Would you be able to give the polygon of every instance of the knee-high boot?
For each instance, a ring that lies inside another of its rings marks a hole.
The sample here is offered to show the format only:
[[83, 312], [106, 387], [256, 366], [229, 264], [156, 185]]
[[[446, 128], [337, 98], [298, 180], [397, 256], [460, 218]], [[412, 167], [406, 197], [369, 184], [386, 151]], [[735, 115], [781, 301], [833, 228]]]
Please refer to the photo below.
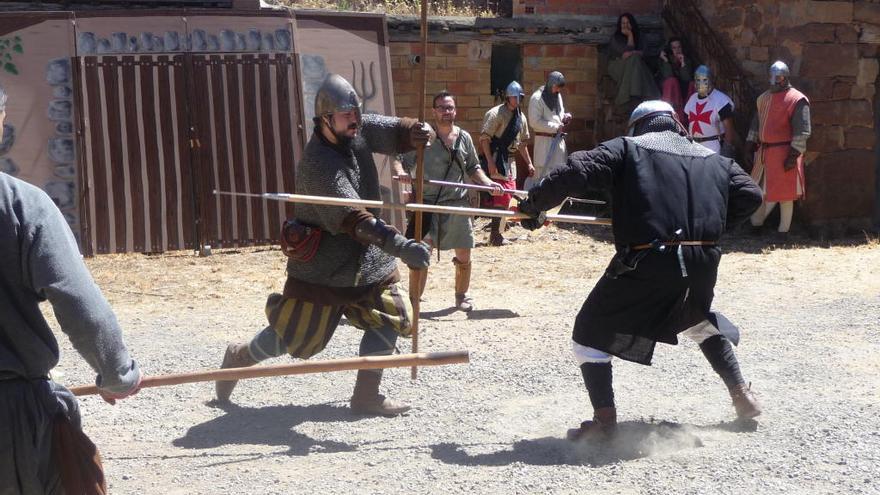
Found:
[[753, 418], [761, 414], [761, 408], [750, 388], [745, 382], [742, 376], [739, 365], [732, 346], [728, 339], [720, 335], [715, 335], [705, 340], [699, 345], [702, 352], [717, 374], [721, 377], [728, 389], [738, 418], [743, 419]]
[[389, 416], [396, 416], [404, 413], [410, 410], [411, 406], [394, 401], [379, 393], [379, 387], [382, 376], [382, 370], [359, 370], [357, 374], [357, 378], [352, 398], [350, 403], [352, 411], [357, 414]]
[[466, 312], [471, 312], [474, 308], [473, 300], [467, 293], [469, 286], [472, 266], [471, 262], [463, 263], [455, 257], [452, 260], [456, 270], [455, 277], [455, 305], [458, 310]]
[[570, 440], [600, 440], [609, 438], [616, 432], [617, 422], [612, 381], [612, 364], [608, 363], [583, 363], [580, 367], [593, 409], [593, 420], [582, 422], [579, 428], [569, 430], [567, 435]]

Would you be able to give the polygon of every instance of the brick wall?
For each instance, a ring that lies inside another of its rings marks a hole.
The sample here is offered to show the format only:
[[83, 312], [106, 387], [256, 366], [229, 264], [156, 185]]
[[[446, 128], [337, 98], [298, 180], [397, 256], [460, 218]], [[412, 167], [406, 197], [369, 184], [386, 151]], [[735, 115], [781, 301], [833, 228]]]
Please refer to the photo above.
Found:
[[581, 15], [609, 15], [616, 16], [625, 12], [629, 12], [635, 15], [659, 14], [662, 7], [662, 0], [607, 0], [599, 1], [577, 0], [513, 0], [513, 16], [518, 17], [533, 15], [564, 15], [568, 14]]
[[793, 84], [810, 98], [813, 128], [806, 157], [807, 198], [798, 204], [801, 220], [816, 225], [832, 225], [835, 229], [864, 228], [869, 223], [875, 208], [875, 147], [874, 111], [875, 89], [880, 71], [880, 4], [863, 2], [789, 0], [782, 2], [763, 0], [748, 3], [731, 0], [701, 0], [704, 16], [733, 50], [750, 76], [755, 88], [767, 89], [767, 68], [776, 58], [785, 61], [791, 67]]
[[[567, 110], [573, 114], [574, 122], [567, 138], [570, 150], [584, 149], [592, 146], [596, 99], [596, 46], [580, 44], [552, 44], [548, 45], [524, 44], [522, 48], [523, 62], [523, 81], [520, 81], [528, 96], [543, 83], [550, 71], [559, 70], [565, 75], [567, 84], [563, 96]], [[485, 111], [500, 103], [490, 93], [491, 46], [484, 42], [465, 43], [429, 43], [427, 56], [426, 115], [431, 118], [430, 108], [433, 95], [445, 89], [457, 96], [457, 123], [477, 138]], [[418, 66], [411, 63], [411, 56], [421, 54], [421, 44], [408, 42], [391, 42], [390, 50], [397, 116], [418, 116]], [[523, 105], [527, 111], [527, 100]]]

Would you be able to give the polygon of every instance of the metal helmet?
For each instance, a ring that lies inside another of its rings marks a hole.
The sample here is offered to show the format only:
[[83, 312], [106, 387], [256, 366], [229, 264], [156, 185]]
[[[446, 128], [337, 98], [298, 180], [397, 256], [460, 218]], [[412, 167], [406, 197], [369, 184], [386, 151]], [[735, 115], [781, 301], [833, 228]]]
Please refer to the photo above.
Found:
[[784, 62], [780, 61], [776, 61], [769, 67], [770, 84], [773, 86], [780, 86], [777, 82], [777, 77], [781, 76], [785, 78], [784, 84], [780, 85], [784, 87], [788, 86], [788, 82], [790, 77], [790, 71], [788, 66]]
[[325, 80], [317, 91], [315, 99], [315, 116], [320, 117], [338, 112], [347, 112], [353, 110], [357, 110], [359, 123], [362, 109], [361, 101], [351, 84], [344, 78], [337, 74], [331, 74]]
[[714, 77], [710, 68], [705, 65], [699, 65], [694, 72], [694, 78], [695, 88], [699, 96], [703, 98], [709, 95], [714, 88]]
[[651, 117], [664, 114], [668, 115], [677, 122], [675, 111], [669, 103], [661, 100], [649, 100], [641, 103], [633, 110], [628, 122], [628, 133], [630, 136], [634, 135], [635, 127], [640, 123]]
[[565, 85], [565, 79], [563, 73], [556, 71], [552, 71], [548, 76], [547, 80], [546, 87], [552, 89], [552, 86], [557, 85], [561, 87]]
[[514, 80], [509, 83], [505, 90], [505, 99], [512, 96], [516, 96], [520, 101], [524, 95], [523, 88], [518, 82]]

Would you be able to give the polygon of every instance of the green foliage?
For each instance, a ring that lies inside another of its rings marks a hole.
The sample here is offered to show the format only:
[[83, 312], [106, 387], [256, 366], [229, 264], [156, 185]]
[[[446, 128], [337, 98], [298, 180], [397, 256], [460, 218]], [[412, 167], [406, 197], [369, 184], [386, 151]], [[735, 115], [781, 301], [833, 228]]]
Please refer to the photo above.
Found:
[[21, 36], [15, 36], [12, 38], [0, 38], [0, 63], [2, 63], [2, 69], [7, 73], [14, 75], [18, 75], [19, 73], [17, 66], [13, 63], [13, 54], [23, 54], [24, 52]]

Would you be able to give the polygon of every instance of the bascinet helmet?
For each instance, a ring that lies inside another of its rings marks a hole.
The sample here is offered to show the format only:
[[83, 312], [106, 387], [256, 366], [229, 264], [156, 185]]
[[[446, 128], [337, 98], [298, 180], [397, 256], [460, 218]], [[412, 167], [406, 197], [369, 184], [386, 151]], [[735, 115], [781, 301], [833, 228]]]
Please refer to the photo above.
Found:
[[[776, 61], [769, 67], [770, 84], [773, 86], [787, 87], [789, 85], [790, 71], [788, 66], [783, 61]], [[784, 77], [784, 81], [781, 85], [776, 81], [779, 76]]]
[[713, 82], [714, 78], [711, 69], [705, 65], [699, 65], [694, 72], [694, 76], [695, 88], [699, 96], [704, 98], [709, 95], [714, 88]]
[[319, 118], [337, 112], [347, 112], [353, 110], [357, 110], [357, 115], [358, 123], [360, 123], [362, 110], [361, 101], [351, 84], [344, 78], [337, 74], [331, 74], [325, 80], [317, 91], [315, 99], [315, 117]]
[[[661, 100], [649, 100], [641, 103], [633, 110], [628, 122], [628, 135], [633, 136], [649, 132], [665, 130], [680, 132], [683, 128], [676, 116], [675, 111], [669, 103]], [[663, 121], [655, 128], [643, 132], [640, 128], [645, 124], [651, 123], [655, 117], [668, 117], [668, 125], [664, 125]], [[658, 128], [660, 127], [669, 127], [667, 128]]]
[[524, 95], [523, 88], [518, 82], [514, 80], [509, 83], [505, 90], [505, 99], [514, 96], [521, 100]]

